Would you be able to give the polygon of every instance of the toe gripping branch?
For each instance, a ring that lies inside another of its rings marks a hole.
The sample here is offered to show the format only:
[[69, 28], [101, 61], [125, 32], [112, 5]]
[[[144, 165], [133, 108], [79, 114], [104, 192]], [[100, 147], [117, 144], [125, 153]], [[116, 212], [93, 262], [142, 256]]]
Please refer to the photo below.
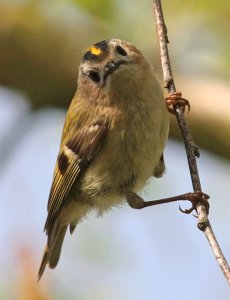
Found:
[[209, 195], [206, 194], [200, 191], [198, 191], [196, 192], [184, 194], [186, 200], [189, 200], [192, 204], [191, 208], [183, 210], [179, 205], [179, 209], [182, 213], [189, 214], [195, 210], [196, 211], [197, 211], [196, 207], [199, 202], [203, 204], [205, 206], [207, 213], [208, 216], [209, 212], [209, 204], [208, 199], [210, 198]]
[[190, 108], [190, 104], [188, 100], [184, 98], [182, 98], [182, 93], [180, 92], [174, 92], [165, 98], [166, 100], [167, 107], [169, 112], [173, 114], [175, 114], [175, 106], [177, 105], [181, 107], [183, 111], [183, 114], [185, 111], [187, 106], [188, 111], [189, 113], [191, 106]]

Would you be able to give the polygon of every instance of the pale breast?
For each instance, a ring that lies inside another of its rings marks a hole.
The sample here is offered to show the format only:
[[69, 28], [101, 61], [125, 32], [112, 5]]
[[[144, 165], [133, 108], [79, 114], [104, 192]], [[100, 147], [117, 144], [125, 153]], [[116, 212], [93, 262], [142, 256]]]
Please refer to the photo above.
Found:
[[119, 203], [127, 192], [131, 190], [137, 192], [141, 189], [153, 173], [154, 168], [158, 163], [164, 147], [168, 129], [168, 122], [164, 124], [163, 119], [164, 109], [161, 107], [153, 106], [152, 110], [148, 110], [140, 112], [136, 111], [129, 118], [125, 118], [116, 123], [113, 128], [110, 129], [106, 143], [91, 163], [83, 179], [82, 190], [87, 198], [91, 199], [96, 206], [108, 207]]

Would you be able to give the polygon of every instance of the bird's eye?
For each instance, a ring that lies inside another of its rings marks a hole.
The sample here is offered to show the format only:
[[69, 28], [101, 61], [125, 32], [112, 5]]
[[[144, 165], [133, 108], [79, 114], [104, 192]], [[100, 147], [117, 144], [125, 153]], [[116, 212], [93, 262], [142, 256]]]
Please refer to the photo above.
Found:
[[127, 56], [127, 52], [124, 50], [125, 49], [120, 46], [116, 46], [115, 51], [116, 49], [116, 52], [122, 56]]
[[88, 75], [90, 79], [96, 83], [100, 82], [100, 77], [98, 72], [96, 71], [90, 71]]

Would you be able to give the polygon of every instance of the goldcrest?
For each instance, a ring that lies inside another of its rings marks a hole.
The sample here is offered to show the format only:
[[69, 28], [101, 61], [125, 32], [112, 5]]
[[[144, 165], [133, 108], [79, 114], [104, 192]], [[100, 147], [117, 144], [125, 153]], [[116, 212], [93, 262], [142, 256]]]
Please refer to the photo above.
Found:
[[77, 224], [94, 209], [101, 215], [110, 208], [126, 201], [132, 208], [141, 208], [144, 200], [136, 194], [140, 191], [151, 176], [160, 177], [164, 171], [163, 152], [168, 135], [169, 125], [168, 113], [162, 90], [154, 74], [152, 67], [139, 50], [131, 43], [117, 39], [109, 39], [97, 43], [87, 49], [80, 63], [77, 87], [77, 91], [67, 112], [58, 155], [48, 202], [48, 214], [45, 225], [45, 231], [48, 237], [38, 276], [41, 277], [47, 264], [51, 268], [55, 268], [59, 260], [62, 245], [68, 226], [71, 234], [72, 234]]

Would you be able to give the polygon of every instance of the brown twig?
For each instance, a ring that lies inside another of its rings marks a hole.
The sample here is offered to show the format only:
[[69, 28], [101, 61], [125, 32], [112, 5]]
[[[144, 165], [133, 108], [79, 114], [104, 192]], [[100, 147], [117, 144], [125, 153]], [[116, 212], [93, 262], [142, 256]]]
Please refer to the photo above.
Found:
[[[154, 10], [157, 34], [159, 42], [162, 67], [163, 73], [164, 83], [164, 87], [167, 88], [169, 94], [175, 93], [176, 91], [170, 63], [167, 44], [169, 43], [167, 33], [167, 29], [164, 21], [162, 9], [161, 2], [160, 0], [153, 0], [153, 6]], [[201, 187], [197, 165], [196, 160], [196, 156], [200, 156], [199, 155], [198, 149], [193, 141], [185, 120], [184, 116], [184, 112], [182, 106], [178, 104], [174, 105], [174, 110], [184, 141], [191, 177], [194, 192], [201, 191]], [[208, 213], [204, 203], [198, 202], [196, 206], [197, 215], [198, 219], [198, 228], [203, 231], [211, 247], [217, 261], [221, 269], [229, 284], [230, 284], [230, 268], [223, 254], [214, 234], [208, 218]]]

